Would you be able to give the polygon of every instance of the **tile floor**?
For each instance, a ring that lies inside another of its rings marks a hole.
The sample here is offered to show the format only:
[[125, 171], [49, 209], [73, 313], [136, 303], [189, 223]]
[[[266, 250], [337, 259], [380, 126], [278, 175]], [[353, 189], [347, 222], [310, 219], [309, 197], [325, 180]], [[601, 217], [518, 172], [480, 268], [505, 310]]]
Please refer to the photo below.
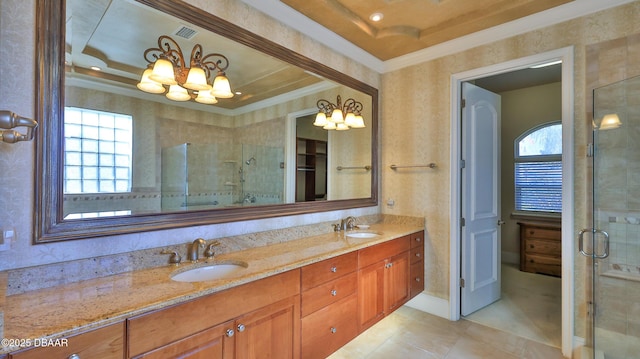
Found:
[[[397, 359], [472, 359], [476, 358], [507, 359], [523, 358], [530, 359], [558, 359], [563, 358], [560, 350], [555, 343], [560, 343], [560, 304], [559, 299], [560, 287], [558, 278], [549, 277], [519, 272], [516, 267], [503, 266], [503, 297], [497, 304], [503, 306], [502, 311], [487, 306], [484, 313], [477, 312], [475, 317], [464, 319], [454, 322], [405, 306], [384, 319], [328, 358], [333, 359], [374, 359], [378, 358]], [[519, 294], [517, 289], [527, 287], [526, 295]], [[556, 285], [558, 297], [554, 299]], [[531, 304], [542, 302], [540, 306]], [[553, 304], [557, 300], [557, 309]], [[523, 322], [520, 326], [513, 324]], [[539, 281], [544, 284], [536, 285]]]

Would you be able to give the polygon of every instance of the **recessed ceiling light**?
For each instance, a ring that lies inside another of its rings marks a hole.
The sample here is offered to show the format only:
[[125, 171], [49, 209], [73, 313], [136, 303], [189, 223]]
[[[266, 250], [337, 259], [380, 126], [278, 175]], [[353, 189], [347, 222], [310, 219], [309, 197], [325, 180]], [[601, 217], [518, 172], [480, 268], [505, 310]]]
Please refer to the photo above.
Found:
[[383, 19], [384, 15], [381, 13], [374, 13], [369, 16], [370, 20], [377, 22]]
[[96, 66], [91, 66], [90, 68], [95, 71], [101, 71], [101, 68]]
[[243, 93], [240, 91], [236, 91], [235, 93], [236, 95], [240, 95]]

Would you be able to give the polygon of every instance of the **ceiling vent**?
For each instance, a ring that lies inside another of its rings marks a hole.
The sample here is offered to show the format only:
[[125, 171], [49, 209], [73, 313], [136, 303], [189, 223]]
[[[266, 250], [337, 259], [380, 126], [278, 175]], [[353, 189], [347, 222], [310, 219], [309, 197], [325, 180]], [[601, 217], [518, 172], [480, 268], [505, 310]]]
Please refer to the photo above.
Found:
[[184, 25], [181, 25], [173, 34], [179, 37], [189, 40], [193, 38], [193, 37], [199, 32], [194, 29], [191, 28]]

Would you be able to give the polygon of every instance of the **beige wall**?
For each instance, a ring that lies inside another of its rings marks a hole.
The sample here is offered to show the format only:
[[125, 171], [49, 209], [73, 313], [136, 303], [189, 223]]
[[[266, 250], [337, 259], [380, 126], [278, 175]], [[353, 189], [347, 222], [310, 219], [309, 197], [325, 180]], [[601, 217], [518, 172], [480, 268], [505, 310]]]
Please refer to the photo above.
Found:
[[[585, 58], [586, 46], [606, 40], [615, 39], [640, 32], [640, 0], [632, 3], [496, 42], [385, 74], [382, 83], [382, 167], [382, 202], [392, 197], [395, 201], [394, 207], [382, 206], [383, 213], [426, 217], [427, 230], [425, 291], [432, 296], [449, 299], [450, 183], [450, 78], [453, 74], [574, 45], [574, 72], [575, 150], [574, 154], [575, 230], [586, 227], [588, 218], [585, 203], [587, 192], [588, 171], [586, 154], [587, 130], [591, 122], [585, 115], [589, 105], [585, 96], [587, 92]], [[575, 270], [576, 284], [576, 318], [582, 318], [586, 310], [584, 298], [585, 286], [584, 259], [576, 257]], [[407, 164], [434, 162], [438, 164], [437, 170], [426, 172], [422, 171], [395, 173], [388, 169], [389, 164]], [[576, 334], [584, 337], [584, 323], [578, 319]]]
[[516, 138], [532, 128], [541, 124], [556, 121], [561, 121], [562, 117], [561, 108], [562, 101], [561, 82], [504, 92], [500, 93], [502, 101], [501, 138], [501, 202], [502, 218], [506, 223], [501, 227], [502, 261], [519, 264], [519, 231], [518, 220], [510, 216], [515, 210], [514, 161], [514, 142]]

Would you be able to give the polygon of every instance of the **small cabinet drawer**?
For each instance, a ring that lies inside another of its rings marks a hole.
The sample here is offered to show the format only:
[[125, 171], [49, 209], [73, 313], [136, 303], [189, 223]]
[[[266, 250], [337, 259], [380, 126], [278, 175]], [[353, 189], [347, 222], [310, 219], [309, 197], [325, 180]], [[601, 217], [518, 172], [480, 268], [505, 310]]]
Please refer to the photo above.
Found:
[[529, 254], [524, 255], [525, 264], [525, 271], [530, 272], [547, 274], [557, 276], [561, 276], [561, 259], [553, 257], [539, 255]]
[[424, 242], [424, 231], [418, 231], [420, 232], [413, 233], [410, 235], [411, 241], [411, 248], [414, 248], [419, 246], [423, 246]]
[[358, 268], [364, 268], [375, 263], [383, 261], [392, 255], [406, 251], [410, 249], [410, 236], [409, 235], [373, 246], [362, 249], [358, 252]]
[[424, 257], [424, 246], [420, 246], [418, 247], [412, 248], [410, 252], [410, 261], [412, 264], [421, 261], [423, 261]]
[[66, 359], [75, 354], [80, 358], [87, 358], [122, 359], [124, 356], [124, 338], [125, 328], [124, 323], [118, 323], [66, 338], [66, 345], [50, 346], [41, 346], [37, 348], [28, 349], [11, 354], [11, 359], [39, 359], [43, 358], [58, 359]]
[[357, 267], [357, 252], [352, 252], [333, 258], [329, 259], [303, 267], [301, 272], [302, 278], [302, 283], [301, 287], [303, 291], [314, 287], [345, 275], [356, 271]]
[[336, 280], [335, 280], [305, 291], [302, 295], [302, 317], [306, 316], [328, 305], [347, 297], [356, 292], [357, 286], [357, 272], [353, 272]]
[[341, 347], [352, 339], [358, 334], [357, 313], [357, 294], [352, 295], [340, 301], [330, 305], [302, 319], [302, 359], [325, 358], [336, 350]]
[[561, 232], [560, 232], [559, 228], [542, 228], [530, 226], [526, 226], [523, 230], [524, 239], [549, 239], [560, 240], [561, 236]]
[[556, 256], [560, 256], [561, 252], [561, 242], [559, 241], [546, 240], [530, 239], [526, 239], [524, 243], [524, 249], [527, 254], [540, 254]]
[[424, 262], [420, 261], [411, 265], [410, 270], [410, 297], [412, 298], [423, 291], [424, 291]]

